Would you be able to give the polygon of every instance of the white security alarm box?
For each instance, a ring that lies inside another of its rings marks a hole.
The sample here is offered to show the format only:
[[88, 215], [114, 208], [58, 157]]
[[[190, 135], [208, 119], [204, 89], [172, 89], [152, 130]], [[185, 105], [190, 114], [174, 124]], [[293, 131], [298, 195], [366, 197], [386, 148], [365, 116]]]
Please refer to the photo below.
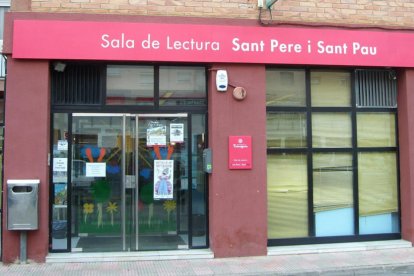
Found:
[[217, 91], [223, 92], [227, 91], [228, 84], [228, 80], [227, 71], [225, 70], [218, 70], [216, 76], [216, 85]]

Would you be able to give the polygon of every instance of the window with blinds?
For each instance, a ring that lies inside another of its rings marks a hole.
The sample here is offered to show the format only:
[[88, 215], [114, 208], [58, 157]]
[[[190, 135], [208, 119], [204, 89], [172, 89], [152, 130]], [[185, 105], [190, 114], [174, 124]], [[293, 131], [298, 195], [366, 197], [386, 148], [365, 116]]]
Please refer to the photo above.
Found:
[[[367, 234], [391, 235], [399, 233], [398, 183], [396, 115], [396, 88], [393, 70], [351, 70], [291, 69], [269, 68], [267, 72], [267, 149], [268, 232], [269, 244], [277, 244], [281, 241], [300, 239], [336, 237], [352, 237], [356, 240]], [[287, 82], [282, 80], [289, 75]]]
[[[52, 64], [53, 67], [51, 71], [51, 84], [52, 104], [57, 105], [93, 105], [100, 104], [101, 100], [101, 91], [102, 87], [101, 74], [102, 69], [100, 65], [82, 64], [73, 64], [69, 63], [67, 64], [61, 63], [59, 64]], [[61, 66], [59, 68], [54, 66]]]
[[356, 103], [357, 107], [386, 108], [393, 108], [397, 107], [397, 93], [396, 76], [396, 72], [392, 70], [363, 70], [359, 69], [355, 71], [355, 81]]

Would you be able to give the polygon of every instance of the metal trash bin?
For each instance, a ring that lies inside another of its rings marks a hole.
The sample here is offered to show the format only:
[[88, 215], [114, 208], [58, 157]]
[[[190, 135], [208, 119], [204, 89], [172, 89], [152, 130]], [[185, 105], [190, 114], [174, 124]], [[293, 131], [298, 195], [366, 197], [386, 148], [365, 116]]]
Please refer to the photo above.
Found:
[[40, 180], [33, 179], [35, 180], [7, 180], [7, 224], [8, 230], [38, 230], [38, 219], [39, 215], [38, 206], [38, 192]]

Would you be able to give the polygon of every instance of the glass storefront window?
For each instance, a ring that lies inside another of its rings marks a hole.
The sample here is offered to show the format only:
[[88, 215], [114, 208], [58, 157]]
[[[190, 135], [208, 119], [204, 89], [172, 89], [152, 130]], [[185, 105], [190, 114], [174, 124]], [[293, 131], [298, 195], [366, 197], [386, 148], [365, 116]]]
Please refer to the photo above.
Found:
[[396, 121], [394, 113], [358, 113], [357, 116], [357, 127], [358, 147], [396, 147]]
[[[3, 153], [4, 135], [4, 126], [0, 126], [0, 192], [2, 191], [3, 183], [2, 184], [3, 178]], [[2, 206], [2, 197], [0, 197], [0, 206]], [[1, 235], [0, 233], [0, 237], [1, 239]], [[1, 234], [1, 230], [0, 232]]]
[[307, 146], [306, 121], [306, 113], [270, 113], [267, 117], [267, 148], [302, 148]]
[[352, 146], [352, 129], [351, 118], [350, 114], [346, 113], [312, 113], [312, 143], [313, 147], [318, 148], [348, 148]]
[[159, 72], [160, 76], [159, 91], [159, 106], [204, 106], [207, 104], [206, 99], [206, 85], [205, 68], [203, 67], [161, 66]]
[[351, 91], [350, 78], [351, 76], [349, 72], [327, 71], [311, 71], [311, 99], [313, 107], [347, 107], [351, 106]]
[[350, 235], [354, 234], [354, 228], [353, 189], [353, 179], [352, 158], [352, 154], [332, 153], [318, 153], [313, 155], [313, 201], [315, 221], [315, 236], [327, 236]]
[[192, 230], [193, 234], [192, 243], [193, 247], [202, 247], [207, 245], [207, 214], [205, 198], [207, 198], [206, 176], [203, 170], [203, 162], [202, 158], [203, 154], [203, 150], [206, 146], [205, 120], [205, 116], [200, 114], [194, 114], [192, 117], [192, 190]]
[[0, 98], [0, 124], [4, 124], [4, 98]]
[[[273, 68], [267, 70], [267, 122], [268, 228], [269, 245], [287, 244], [291, 238], [314, 238], [341, 237], [340, 240], [354, 236], [355, 240], [359, 240], [360, 236], [375, 234], [399, 238], [398, 172], [397, 151], [397, 112], [395, 105], [382, 105], [380, 110], [378, 103], [385, 99], [391, 103], [396, 102], [396, 82], [388, 78], [390, 71], [384, 70], [378, 75], [377, 70], [361, 69], [354, 72], [350, 70], [298, 69]], [[358, 105], [358, 99], [364, 103]]]
[[366, 152], [358, 154], [358, 168], [359, 202], [359, 217], [360, 234], [395, 233], [399, 231], [398, 195], [397, 178], [397, 157], [395, 152]]
[[[51, 86], [52, 94], [57, 100], [51, 101], [53, 113], [52, 135], [51, 182], [50, 190], [51, 210], [51, 250], [62, 252], [100, 252], [187, 249], [208, 247], [208, 210], [207, 206], [208, 188], [207, 177], [203, 170], [203, 150], [207, 145], [206, 115], [207, 95], [206, 68], [199, 66], [122, 65], [106, 64], [73, 63], [66, 68], [64, 76], [51, 73], [52, 84], [64, 79], [69, 83], [88, 84], [80, 90], [94, 93], [79, 93], [78, 86], [65, 89], [58, 85]], [[68, 109], [74, 105], [80, 106], [83, 113], [76, 113], [76, 109]], [[68, 67], [78, 73], [69, 75]], [[69, 98], [63, 97], [69, 92]]]
[[154, 104], [154, 70], [152, 66], [119, 65], [107, 65], [106, 104], [111, 105], [136, 105], [145, 106]]
[[266, 85], [267, 89], [266, 94], [266, 100], [267, 106], [306, 106], [306, 93], [305, 70], [279, 69], [270, 69], [266, 71]]
[[279, 238], [304, 237], [308, 236], [308, 210], [307, 161], [306, 154], [272, 154], [267, 156], [267, 175], [268, 183], [267, 187], [268, 199], [268, 237], [272, 239]]
[[52, 213], [52, 227], [51, 231], [52, 247], [53, 250], [64, 250], [68, 249], [68, 230], [67, 211], [68, 171], [68, 136], [67, 138], [68, 130], [68, 114], [56, 113], [53, 117], [53, 136], [52, 175], [52, 196], [53, 200]]

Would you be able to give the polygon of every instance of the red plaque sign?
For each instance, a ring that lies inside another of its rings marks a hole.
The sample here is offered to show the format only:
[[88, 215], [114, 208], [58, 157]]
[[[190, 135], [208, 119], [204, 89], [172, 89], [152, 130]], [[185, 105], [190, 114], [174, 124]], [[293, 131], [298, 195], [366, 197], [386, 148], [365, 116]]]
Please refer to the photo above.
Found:
[[229, 136], [229, 169], [252, 169], [252, 155], [251, 136]]

